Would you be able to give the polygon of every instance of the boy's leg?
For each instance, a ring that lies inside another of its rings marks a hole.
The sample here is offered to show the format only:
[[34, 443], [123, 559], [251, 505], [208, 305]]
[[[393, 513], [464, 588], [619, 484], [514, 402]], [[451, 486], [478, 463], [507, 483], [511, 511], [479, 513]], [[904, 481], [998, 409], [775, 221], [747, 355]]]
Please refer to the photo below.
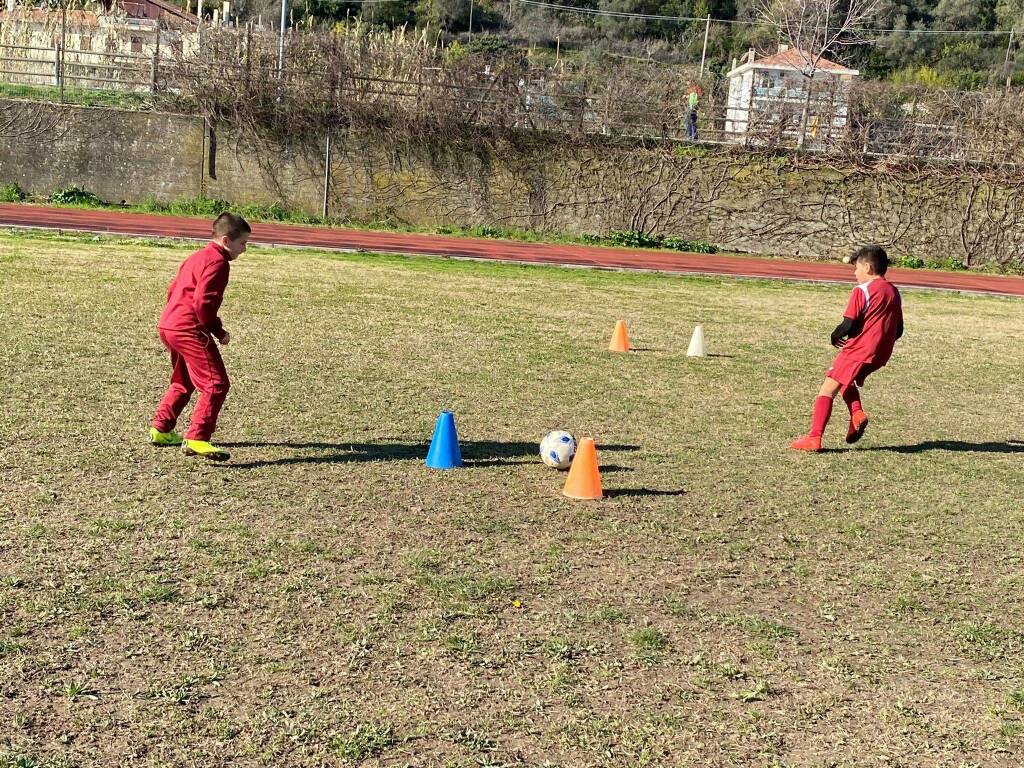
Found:
[[841, 389], [841, 395], [849, 410], [851, 416], [855, 413], [863, 410], [860, 398], [860, 391], [856, 384], [851, 384]]
[[827, 376], [814, 403], [810, 431], [806, 436], [797, 439], [790, 444], [790, 448], [795, 450], [816, 452], [821, 450], [822, 437], [831, 414], [834, 398], [841, 387], [840, 383]]
[[170, 352], [172, 368], [171, 382], [151, 421], [151, 426], [161, 433], [168, 433], [173, 430], [182, 412], [188, 403], [195, 388], [188, 371], [184, 357], [172, 345], [174, 341], [168, 338], [161, 332], [161, 339]]
[[831, 377], [826, 377], [814, 403], [811, 426], [809, 435], [813, 437], [821, 437], [824, 433], [825, 429], [830, 418], [834, 399], [842, 385]]
[[209, 441], [215, 430], [219, 413], [230, 388], [230, 383], [221, 355], [213, 338], [196, 335], [190, 341], [185, 356], [189, 374], [200, 394], [194, 409], [190, 425], [185, 435], [185, 440], [202, 441]]
[[872, 364], [865, 364], [858, 371], [853, 381], [842, 390], [842, 396], [850, 411], [850, 420], [846, 437], [846, 442], [851, 445], [857, 442], [863, 437], [869, 422], [869, 418], [862, 406], [858, 384], [862, 384], [868, 375], [876, 369]]

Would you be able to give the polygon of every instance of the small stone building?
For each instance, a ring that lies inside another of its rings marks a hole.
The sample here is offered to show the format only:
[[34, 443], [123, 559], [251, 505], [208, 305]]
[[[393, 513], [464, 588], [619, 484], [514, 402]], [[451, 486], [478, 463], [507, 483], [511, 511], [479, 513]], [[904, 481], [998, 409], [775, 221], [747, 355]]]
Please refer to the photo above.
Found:
[[822, 57], [814, 64], [811, 54], [782, 44], [777, 53], [758, 60], [753, 50], [728, 73], [729, 87], [725, 127], [726, 138], [738, 143], [753, 144], [773, 142], [790, 143], [800, 146], [820, 146], [844, 133], [848, 117], [848, 89], [860, 72]]

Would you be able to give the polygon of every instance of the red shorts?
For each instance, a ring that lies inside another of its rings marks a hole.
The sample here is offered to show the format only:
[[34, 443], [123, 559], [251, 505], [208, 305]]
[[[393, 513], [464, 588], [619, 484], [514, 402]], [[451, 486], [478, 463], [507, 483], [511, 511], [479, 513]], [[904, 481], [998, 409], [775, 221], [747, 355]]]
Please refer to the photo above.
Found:
[[872, 363], [865, 363], [854, 358], [841, 351], [837, 356], [825, 375], [845, 386], [855, 385], [862, 386], [868, 375], [883, 367]]

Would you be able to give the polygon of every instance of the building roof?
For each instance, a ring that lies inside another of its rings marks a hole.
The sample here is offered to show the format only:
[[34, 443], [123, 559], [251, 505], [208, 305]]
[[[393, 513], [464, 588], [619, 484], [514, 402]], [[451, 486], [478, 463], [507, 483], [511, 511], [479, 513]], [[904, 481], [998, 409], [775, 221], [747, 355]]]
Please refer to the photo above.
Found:
[[[159, 13], [196, 27], [201, 20], [190, 12], [182, 9], [167, 0], [116, 0], [102, 17], [108, 18], [112, 16], [111, 10], [115, 5], [131, 19], [140, 16], [145, 20], [148, 17], [137, 10], [149, 5]], [[18, 8], [13, 11], [6, 11], [4, 5], [0, 4], [0, 19], [13, 20], [43, 24], [52, 23], [61, 19], [61, 11], [54, 9], [32, 9]], [[65, 23], [74, 26], [99, 26], [101, 15], [93, 11], [68, 9], [65, 13]]]
[[[5, 10], [5, 6], [0, 5], [0, 18], [11, 21], [46, 23], [61, 18], [60, 11], [48, 9], [37, 9], [17, 8], [11, 11]], [[92, 11], [68, 9], [65, 13], [65, 22], [69, 24], [88, 25], [98, 25], [98, 15]]]
[[[728, 73], [729, 77], [742, 74], [752, 69], [770, 69], [784, 71], [805, 71], [813, 61], [813, 56], [805, 51], [780, 44], [778, 52], [760, 59], [755, 59], [752, 50], [743, 63]], [[858, 70], [848, 68], [824, 57], [820, 57], [815, 67], [816, 72], [823, 72], [838, 75], [855, 76], [859, 74]]]
[[165, 0], [143, 0], [147, 3], [158, 8], [165, 13], [197, 26], [200, 21], [199, 17], [187, 10], [185, 10]]

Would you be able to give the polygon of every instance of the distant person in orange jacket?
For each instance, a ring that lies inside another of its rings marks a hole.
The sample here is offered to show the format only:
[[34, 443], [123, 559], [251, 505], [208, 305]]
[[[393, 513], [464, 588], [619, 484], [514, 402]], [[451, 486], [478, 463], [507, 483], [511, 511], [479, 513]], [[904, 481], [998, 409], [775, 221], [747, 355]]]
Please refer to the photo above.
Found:
[[[170, 385], [152, 419], [149, 440], [155, 446], [181, 446], [183, 454], [217, 461], [228, 460], [229, 454], [210, 443], [220, 410], [231, 385], [217, 343], [226, 347], [231, 338], [218, 315], [230, 274], [230, 263], [244, 253], [252, 230], [245, 219], [235, 214], [223, 213], [213, 222], [211, 243], [184, 260], [169, 287], [166, 304], [158, 324], [159, 337], [170, 353], [172, 370]], [[173, 429], [196, 388], [201, 392], [184, 439]]]

